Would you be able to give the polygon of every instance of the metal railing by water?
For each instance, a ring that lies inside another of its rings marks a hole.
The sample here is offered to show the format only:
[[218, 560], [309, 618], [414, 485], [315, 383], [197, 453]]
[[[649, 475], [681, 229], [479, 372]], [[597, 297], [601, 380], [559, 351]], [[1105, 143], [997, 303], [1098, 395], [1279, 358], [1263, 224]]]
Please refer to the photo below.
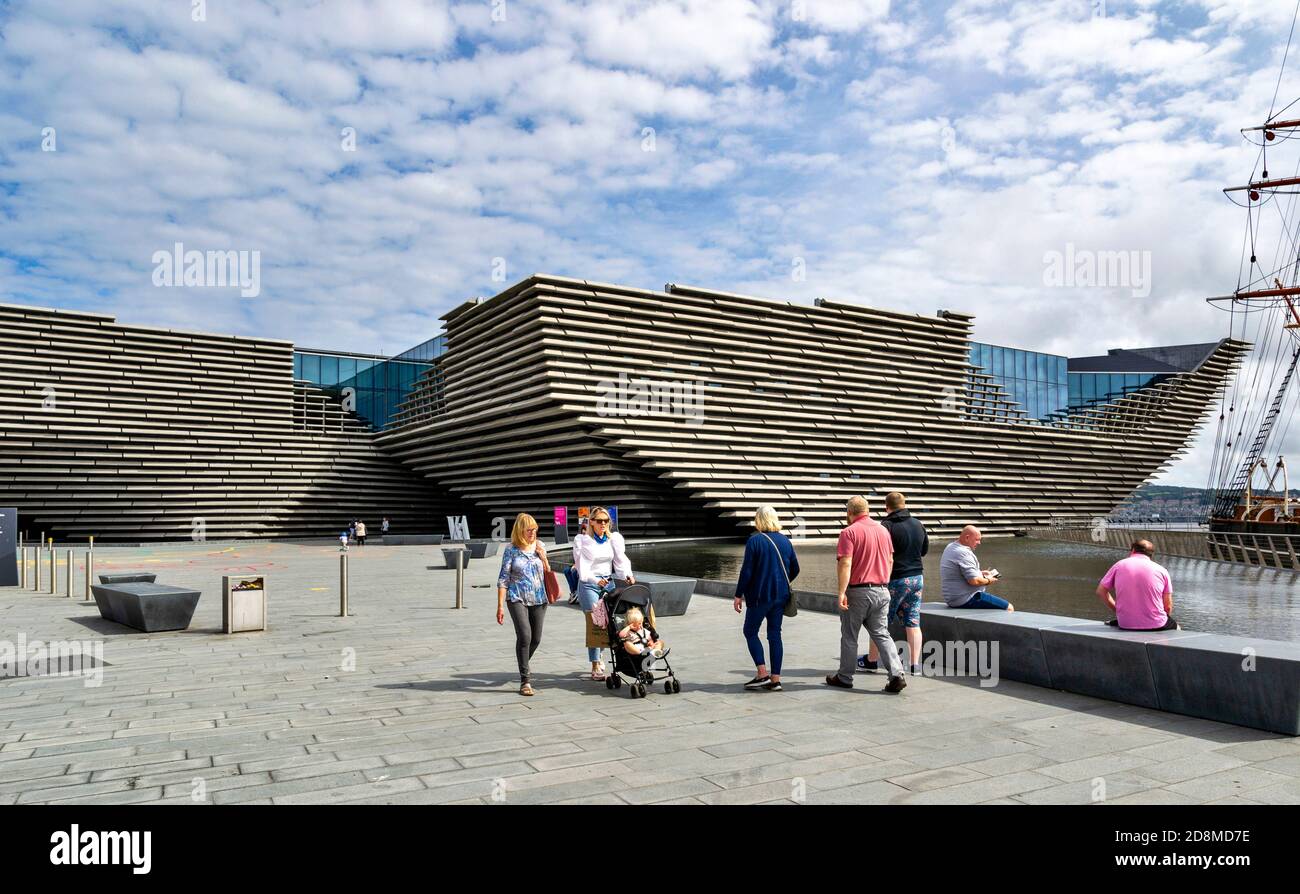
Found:
[[1265, 534], [1193, 530], [1161, 529], [1147, 525], [1131, 527], [1113, 523], [1094, 525], [1080, 524], [1060, 524], [1028, 529], [1029, 536], [1039, 539], [1080, 543], [1125, 550], [1137, 539], [1148, 539], [1155, 547], [1157, 556], [1175, 556], [1300, 571], [1300, 535], [1284, 534]]

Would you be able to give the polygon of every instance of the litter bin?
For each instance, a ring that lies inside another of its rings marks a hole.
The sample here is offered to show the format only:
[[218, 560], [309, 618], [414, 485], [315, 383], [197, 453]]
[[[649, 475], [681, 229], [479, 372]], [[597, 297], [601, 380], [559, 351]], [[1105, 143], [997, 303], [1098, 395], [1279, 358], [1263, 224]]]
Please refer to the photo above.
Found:
[[469, 541], [467, 545], [473, 558], [482, 558], [497, 555], [499, 547], [499, 543], [495, 541]]
[[265, 577], [255, 577], [223, 576], [222, 627], [225, 634], [267, 630], [267, 591]]

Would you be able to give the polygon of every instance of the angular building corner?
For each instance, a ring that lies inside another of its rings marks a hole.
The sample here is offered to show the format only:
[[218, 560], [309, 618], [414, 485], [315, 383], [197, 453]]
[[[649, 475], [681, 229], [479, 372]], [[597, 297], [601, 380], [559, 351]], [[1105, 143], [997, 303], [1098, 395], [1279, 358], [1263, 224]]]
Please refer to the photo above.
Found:
[[622, 529], [639, 536], [737, 534], [762, 503], [775, 506], [789, 527], [810, 538], [838, 533], [847, 496], [863, 492], [879, 509], [884, 493], [901, 489], [934, 531], [951, 533], [970, 522], [1001, 534], [1062, 519], [1083, 520], [1104, 515], [1184, 452], [1248, 345], [1235, 341], [1130, 351], [1060, 363], [1056, 373], [989, 370], [972, 359], [1000, 363], [1005, 349], [971, 343], [972, 317], [948, 311], [929, 318], [823, 299], [810, 306], [674, 285], [660, 292], [537, 274], [488, 299], [467, 302], [445, 316], [447, 341], [437, 376], [417, 387], [416, 410], [378, 438], [385, 451], [491, 516], [528, 511], [543, 519], [554, 505], [618, 504]]

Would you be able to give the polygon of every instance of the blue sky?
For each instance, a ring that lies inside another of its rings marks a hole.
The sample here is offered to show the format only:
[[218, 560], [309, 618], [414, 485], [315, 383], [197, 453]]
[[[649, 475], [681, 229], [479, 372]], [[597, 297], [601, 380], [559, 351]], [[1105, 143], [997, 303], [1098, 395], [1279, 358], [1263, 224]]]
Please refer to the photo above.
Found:
[[[655, 288], [670, 280], [798, 301], [826, 296], [930, 314], [940, 306], [976, 313], [979, 339], [1068, 354], [1102, 353], [1104, 348], [1213, 340], [1227, 335], [1227, 321], [1201, 300], [1235, 286], [1244, 218], [1218, 191], [1248, 174], [1255, 156], [1237, 131], [1267, 114], [1294, 6], [1283, 0], [1061, 0], [922, 2], [911, 0], [697, 0], [566, 2], [539, 0], [272, 2], [268, 0], [61, 0], [56, 4], [11, 0], [0, 7], [0, 300], [111, 312], [124, 321], [280, 337], [319, 347], [393, 353], [437, 333], [439, 315], [468, 297], [491, 294], [535, 270]], [[155, 288], [152, 255], [180, 241], [188, 248], [260, 251], [262, 293], [245, 299], [235, 290]], [[1136, 299], [1129, 288], [1059, 288], [1043, 284], [1045, 252], [1076, 250], [1151, 252], [1151, 295]], [[1206, 438], [1164, 480], [1205, 483]], [[1300, 95], [1299, 61], [1281, 84], [1285, 102]], [[55, 151], [42, 151], [43, 129], [54, 128]]]

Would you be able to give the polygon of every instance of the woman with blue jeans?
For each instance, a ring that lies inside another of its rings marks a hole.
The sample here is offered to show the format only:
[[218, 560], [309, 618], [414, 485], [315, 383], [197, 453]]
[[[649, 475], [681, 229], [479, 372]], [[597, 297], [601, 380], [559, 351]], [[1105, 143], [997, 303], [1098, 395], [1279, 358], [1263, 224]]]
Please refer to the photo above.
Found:
[[[745, 605], [744, 633], [751, 656], [756, 666], [756, 677], [744, 685], [746, 689], [763, 689], [769, 691], [783, 691], [780, 680], [783, 655], [781, 628], [785, 610], [791, 595], [791, 583], [799, 573], [797, 557], [790, 541], [780, 530], [781, 526], [776, 512], [771, 506], [764, 506], [757, 510], [754, 521], [756, 532], [747, 541], [734, 599], [734, 608], [738, 614]], [[769, 674], [762, 643], [757, 633], [765, 621], [767, 625], [767, 636], [771, 661]]]
[[610, 531], [611, 517], [606, 507], [597, 507], [592, 511], [589, 523], [591, 533], [575, 537], [572, 554], [579, 581], [577, 595], [587, 622], [587, 656], [591, 664], [591, 680], [602, 681], [606, 678], [605, 669], [600, 659], [605, 633], [592, 622], [592, 613], [598, 600], [614, 588], [614, 579], [619, 578], [630, 584], [634, 582], [622, 535]]

